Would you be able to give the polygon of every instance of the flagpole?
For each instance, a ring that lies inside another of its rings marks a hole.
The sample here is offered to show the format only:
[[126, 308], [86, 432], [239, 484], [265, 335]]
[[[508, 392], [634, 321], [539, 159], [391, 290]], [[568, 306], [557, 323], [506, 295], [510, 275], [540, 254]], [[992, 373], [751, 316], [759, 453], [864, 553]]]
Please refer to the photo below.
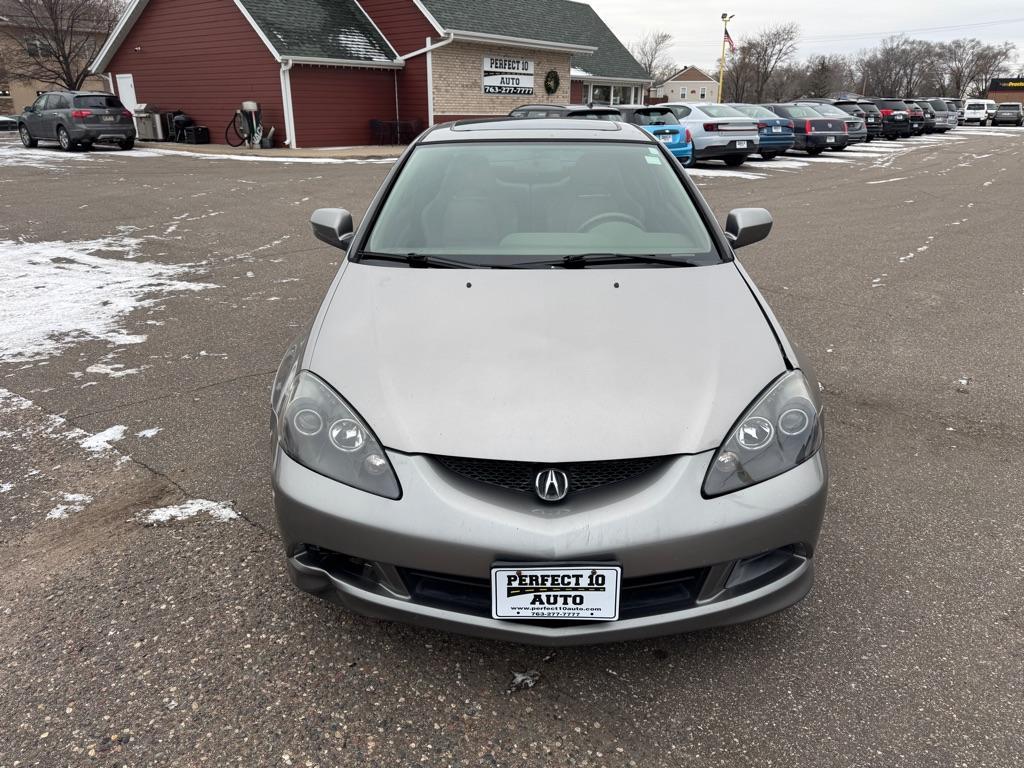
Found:
[[721, 17], [723, 24], [722, 46], [721, 49], [720, 70], [718, 100], [720, 104], [723, 100], [723, 92], [726, 48], [727, 24], [735, 16], [724, 12]]

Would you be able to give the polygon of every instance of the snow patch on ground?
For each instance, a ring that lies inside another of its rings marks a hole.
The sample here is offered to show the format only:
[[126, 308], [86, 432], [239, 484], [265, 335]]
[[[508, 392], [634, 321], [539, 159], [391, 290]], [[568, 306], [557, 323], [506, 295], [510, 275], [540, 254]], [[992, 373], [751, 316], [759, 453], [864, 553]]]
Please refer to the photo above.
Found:
[[103, 431], [89, 436], [79, 441], [79, 445], [83, 448], [95, 453], [101, 453], [112, 449], [111, 443], [121, 440], [126, 436], [127, 428], [123, 425], [115, 425]]
[[155, 436], [162, 431], [162, 427], [155, 427], [153, 428], [149, 428], [136, 433], [136, 436], [140, 438], [151, 438]]
[[71, 514], [83, 511], [89, 503], [93, 502], [93, 497], [83, 494], [74, 494], [66, 493], [62, 495], [64, 503], [56, 506], [47, 513], [46, 519], [50, 520], [57, 519], [65, 519]]
[[[118, 326], [131, 311], [153, 303], [152, 294], [196, 291], [216, 286], [182, 280], [190, 267], [133, 260], [142, 241], [122, 233], [118, 235], [91, 241], [21, 242], [0, 239], [0, 362], [37, 360], [58, 354], [75, 341], [100, 338], [114, 344], [136, 344], [145, 341], [145, 335], [130, 335]], [[109, 258], [99, 253], [121, 254], [121, 258]]]
[[867, 184], [872, 185], [888, 183], [906, 180], [907, 177], [895, 177], [892, 178], [867, 182]]
[[0, 483], [0, 494], [5, 494], [11, 491], [14, 487], [13, 483], [6, 482], [4, 483]]
[[763, 174], [712, 168], [687, 168], [686, 171], [689, 176], [694, 177], [729, 177], [743, 179], [754, 180], [767, 178], [767, 175]]
[[217, 502], [201, 499], [193, 499], [177, 505], [143, 511], [139, 516], [140, 521], [148, 525], [156, 525], [195, 517], [201, 514], [207, 514], [214, 520], [220, 522], [227, 522], [235, 519], [239, 516], [230, 503]]

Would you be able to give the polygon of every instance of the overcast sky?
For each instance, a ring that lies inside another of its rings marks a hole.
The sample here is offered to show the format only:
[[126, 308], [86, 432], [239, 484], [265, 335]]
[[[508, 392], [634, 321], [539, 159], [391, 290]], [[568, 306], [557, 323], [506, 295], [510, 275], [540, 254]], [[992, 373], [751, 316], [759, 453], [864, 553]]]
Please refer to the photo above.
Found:
[[902, 32], [924, 39], [943, 40], [961, 37], [976, 37], [985, 42], [1013, 41], [1020, 48], [1016, 60], [1024, 62], [1024, 4], [1013, 0], [930, 0], [927, 13], [921, 13], [921, 3], [886, 0], [862, 0], [847, 3], [823, 2], [794, 4], [787, 15], [786, 5], [768, 0], [725, 0], [685, 3], [680, 0], [587, 0], [626, 44], [649, 30], [666, 30], [673, 33], [677, 41], [673, 54], [677, 63], [711, 67], [719, 58], [722, 32], [721, 15], [724, 10], [736, 15], [728, 27], [735, 42], [770, 25], [793, 20], [800, 24], [802, 36], [800, 58], [819, 53], [852, 53], [874, 46], [886, 34]]

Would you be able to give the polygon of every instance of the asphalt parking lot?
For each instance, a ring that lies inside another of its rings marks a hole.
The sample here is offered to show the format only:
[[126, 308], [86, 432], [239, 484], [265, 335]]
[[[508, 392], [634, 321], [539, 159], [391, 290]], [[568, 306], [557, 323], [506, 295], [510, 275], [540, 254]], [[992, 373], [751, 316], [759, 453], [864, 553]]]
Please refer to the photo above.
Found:
[[[268, 392], [283, 349], [315, 310], [337, 267], [336, 252], [312, 240], [306, 221], [315, 207], [346, 206], [359, 217], [388, 169], [386, 161], [256, 162], [135, 150], [67, 154], [0, 143], [0, 766], [409, 766], [1018, 766], [1024, 753], [1024, 331], [1024, 130], [999, 128], [861, 146], [812, 159], [798, 154], [733, 170], [711, 162], [692, 171], [720, 219], [734, 206], [767, 206], [777, 221], [771, 238], [740, 255], [790, 335], [808, 354], [823, 389], [832, 487], [812, 595], [790, 610], [751, 624], [630, 644], [552, 650], [481, 641], [361, 618], [299, 593], [288, 583], [274, 525], [268, 477]], [[510, 691], [514, 675], [538, 671], [534, 687]]]

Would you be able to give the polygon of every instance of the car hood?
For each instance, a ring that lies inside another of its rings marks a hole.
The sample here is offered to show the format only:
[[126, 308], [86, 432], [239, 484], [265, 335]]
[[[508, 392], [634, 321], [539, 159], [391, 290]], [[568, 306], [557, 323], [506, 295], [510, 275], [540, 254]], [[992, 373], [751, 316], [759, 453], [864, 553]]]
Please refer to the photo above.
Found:
[[693, 268], [502, 270], [411, 269], [348, 264], [324, 313], [306, 366], [331, 384], [364, 418], [385, 447], [402, 452], [553, 463], [696, 453], [719, 447], [730, 427], [761, 390], [785, 370], [781, 349], [760, 307], [733, 263]]

